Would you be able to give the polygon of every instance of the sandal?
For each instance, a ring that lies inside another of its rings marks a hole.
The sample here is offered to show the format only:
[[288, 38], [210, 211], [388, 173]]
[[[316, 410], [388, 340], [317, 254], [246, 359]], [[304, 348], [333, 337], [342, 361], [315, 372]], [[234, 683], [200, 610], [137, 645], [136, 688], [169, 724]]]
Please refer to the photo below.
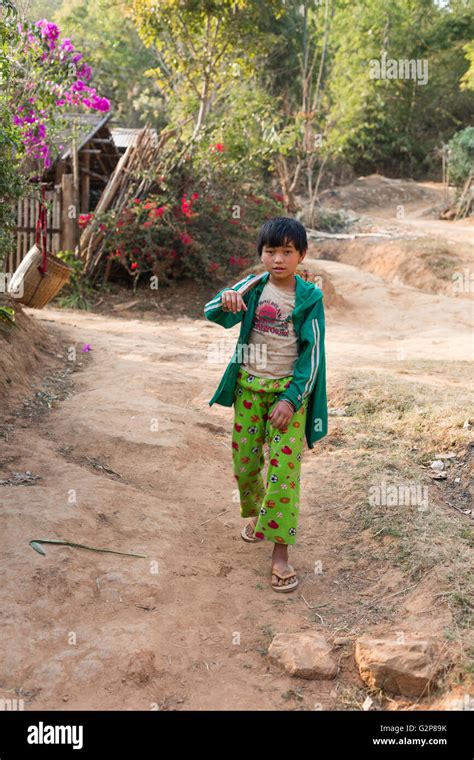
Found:
[[293, 567], [289, 564], [290, 572], [282, 575], [273, 565], [272, 568], [271, 575], [275, 575], [279, 580], [285, 580], [294, 576], [296, 578], [292, 583], [279, 586], [271, 582], [271, 585], [274, 591], [279, 592], [288, 592], [293, 590], [297, 587], [299, 582], [297, 578]]
[[248, 527], [252, 525], [252, 533], [254, 533], [255, 528], [255, 524], [254, 526], [251, 522], [246, 524], [243, 528], [241, 532], [241, 536], [244, 541], [249, 543], [253, 543], [258, 542], [262, 540], [257, 538], [253, 535], [250, 536], [247, 532]]

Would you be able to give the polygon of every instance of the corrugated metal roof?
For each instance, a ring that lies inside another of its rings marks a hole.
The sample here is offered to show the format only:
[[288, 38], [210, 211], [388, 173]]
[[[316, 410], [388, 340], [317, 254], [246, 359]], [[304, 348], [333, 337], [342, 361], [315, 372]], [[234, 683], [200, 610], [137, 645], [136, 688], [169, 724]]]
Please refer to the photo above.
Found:
[[[134, 144], [138, 135], [142, 130], [139, 128], [131, 128], [115, 127], [110, 129], [116, 147], [120, 149], [125, 149]], [[158, 136], [156, 130], [152, 129], [153, 138], [153, 142], [156, 146], [158, 140]]]

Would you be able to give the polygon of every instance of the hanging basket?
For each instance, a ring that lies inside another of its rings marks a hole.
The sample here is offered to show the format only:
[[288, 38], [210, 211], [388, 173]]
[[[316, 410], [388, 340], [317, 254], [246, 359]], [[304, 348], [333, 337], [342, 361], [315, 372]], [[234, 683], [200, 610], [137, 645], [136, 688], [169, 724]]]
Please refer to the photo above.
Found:
[[47, 271], [42, 273], [41, 268], [44, 261], [43, 255], [35, 242], [12, 276], [8, 288], [8, 294], [13, 298], [23, 304], [31, 307], [41, 309], [52, 299], [69, 280], [73, 269], [51, 253], [46, 254]]

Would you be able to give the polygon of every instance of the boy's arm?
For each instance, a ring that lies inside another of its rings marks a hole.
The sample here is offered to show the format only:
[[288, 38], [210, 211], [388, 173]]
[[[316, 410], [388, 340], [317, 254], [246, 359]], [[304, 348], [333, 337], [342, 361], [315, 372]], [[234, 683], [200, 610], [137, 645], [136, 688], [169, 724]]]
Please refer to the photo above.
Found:
[[228, 290], [233, 290], [243, 295], [247, 290], [246, 286], [256, 275], [250, 274], [230, 287], [224, 288], [215, 295], [204, 307], [204, 314], [207, 319], [221, 325], [226, 328], [231, 328], [242, 320], [244, 310], [234, 313], [222, 310], [221, 295]]
[[323, 299], [321, 298], [314, 305], [303, 324], [301, 334], [301, 350], [294, 366], [293, 373], [293, 378], [285, 392], [279, 396], [279, 400], [289, 400], [293, 405], [296, 412], [300, 408], [305, 398], [312, 393], [324, 354], [325, 321]]

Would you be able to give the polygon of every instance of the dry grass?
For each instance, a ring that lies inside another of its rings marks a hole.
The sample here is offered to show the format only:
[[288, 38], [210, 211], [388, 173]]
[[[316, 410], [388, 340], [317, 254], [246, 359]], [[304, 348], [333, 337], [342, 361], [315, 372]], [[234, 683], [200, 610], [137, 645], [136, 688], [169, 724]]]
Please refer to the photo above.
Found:
[[[472, 655], [474, 651], [472, 628], [472, 552], [473, 542], [472, 519], [449, 506], [470, 507], [469, 481], [471, 429], [462, 427], [473, 404], [466, 380], [471, 366], [466, 362], [436, 363], [438, 362], [406, 362], [407, 375], [434, 374], [441, 375], [439, 385], [394, 378], [388, 373], [384, 375], [353, 371], [336, 380], [329, 394], [331, 406], [344, 407], [349, 416], [341, 418], [337, 444], [347, 449], [354, 480], [360, 487], [360, 501], [348, 512], [350, 532], [370, 540], [373, 563], [382, 562], [407, 573], [409, 583], [423, 582], [428, 575], [438, 594], [432, 599], [436, 609], [449, 607], [452, 623], [442, 632], [447, 642], [451, 642], [458, 653], [457, 670], [450, 677], [472, 678]], [[430, 465], [436, 454], [454, 452], [456, 457], [448, 466], [446, 480], [433, 480]], [[387, 613], [396, 615], [397, 601], [395, 597]], [[442, 382], [453, 379], [461, 381], [458, 385]], [[393, 498], [391, 503], [382, 493], [389, 493]]]

